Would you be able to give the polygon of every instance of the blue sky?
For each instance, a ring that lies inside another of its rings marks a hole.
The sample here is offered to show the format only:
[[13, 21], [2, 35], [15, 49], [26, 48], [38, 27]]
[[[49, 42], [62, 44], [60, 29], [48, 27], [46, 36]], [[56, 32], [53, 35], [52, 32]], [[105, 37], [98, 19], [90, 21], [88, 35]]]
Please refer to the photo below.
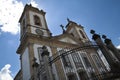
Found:
[[[16, 51], [19, 45], [19, 31], [18, 20], [20, 16], [23, 9], [23, 6], [27, 3], [31, 3], [36, 6], [40, 9], [43, 9], [46, 13], [46, 17], [47, 23], [49, 28], [53, 34], [54, 35], [61, 34], [62, 32], [62, 30], [59, 25], [63, 24], [64, 26], [67, 24], [67, 20], [66, 19], [68, 18], [73, 21], [77, 22], [79, 24], [83, 25], [86, 32], [90, 39], [91, 37], [90, 30], [92, 29], [96, 30], [96, 32], [100, 34], [104, 34], [108, 36], [108, 38], [112, 39], [112, 40], [116, 47], [120, 45], [120, 4], [120, 0], [30, 0], [9, 0], [9, 2], [3, 2], [7, 0], [1, 0], [0, 3], [0, 14], [2, 14], [0, 17], [0, 71], [1, 69], [0, 76], [2, 73], [2, 69], [6, 66], [4, 65], [9, 64], [10, 66], [8, 69], [10, 68], [11, 73], [9, 72], [13, 77], [16, 74], [20, 68], [19, 57], [20, 56], [16, 54]], [[7, 7], [3, 5], [8, 5]], [[8, 6], [12, 6], [10, 7], [8, 9]], [[2, 8], [1, 6], [2, 4]]]

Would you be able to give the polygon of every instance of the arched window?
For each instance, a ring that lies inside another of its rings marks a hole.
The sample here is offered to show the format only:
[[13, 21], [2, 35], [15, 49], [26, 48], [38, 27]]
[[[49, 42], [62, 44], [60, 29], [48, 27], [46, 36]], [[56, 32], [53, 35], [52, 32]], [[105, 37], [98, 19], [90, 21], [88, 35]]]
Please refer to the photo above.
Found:
[[86, 38], [84, 34], [80, 29], [79, 31], [82, 36], [82, 38]]
[[34, 24], [37, 25], [41, 26], [41, 22], [39, 17], [36, 15], [34, 15]]

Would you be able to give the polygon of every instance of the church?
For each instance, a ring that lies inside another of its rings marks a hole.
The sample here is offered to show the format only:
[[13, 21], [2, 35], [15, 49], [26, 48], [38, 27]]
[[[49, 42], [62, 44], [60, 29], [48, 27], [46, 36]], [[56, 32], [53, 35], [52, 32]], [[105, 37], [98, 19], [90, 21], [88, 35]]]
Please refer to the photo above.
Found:
[[[69, 19], [67, 19], [68, 23], [67, 22], [66, 26], [60, 25], [63, 31], [63, 33], [55, 36], [52, 36], [52, 34], [48, 27], [47, 22], [45, 16], [46, 12], [30, 5], [26, 4], [22, 14], [19, 20], [20, 26], [20, 44], [16, 52], [20, 55], [20, 68], [21, 68], [14, 78], [14, 80], [108, 80], [104, 77], [106, 77], [106, 75], [99, 75], [101, 74], [110, 73], [113, 68], [114, 68], [113, 63], [115, 63], [120, 61], [120, 57], [115, 57], [119, 55], [120, 55], [118, 51], [118, 50], [112, 48], [115, 46], [110, 46], [110, 50], [104, 44], [101, 40], [99, 35], [94, 32], [96, 31], [92, 30], [91, 31], [92, 36], [93, 34], [93, 38], [94, 42], [90, 41], [90, 40], [84, 30], [84, 27]], [[104, 38], [106, 42], [110, 42], [110, 40], [106, 38], [105, 34], [103, 37]], [[109, 56], [109, 55], [105, 53], [109, 53], [111, 55], [115, 52], [116, 54], [113, 55], [113, 56]], [[119, 65], [117, 65], [117, 70], [119, 67]], [[111, 57], [112, 57], [112, 61], [111, 58]]]

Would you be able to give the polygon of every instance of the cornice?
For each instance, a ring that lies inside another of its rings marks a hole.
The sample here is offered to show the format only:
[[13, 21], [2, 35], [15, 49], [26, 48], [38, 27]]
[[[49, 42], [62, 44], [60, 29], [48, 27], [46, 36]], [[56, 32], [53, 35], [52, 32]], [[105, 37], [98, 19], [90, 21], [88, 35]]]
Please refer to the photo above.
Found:
[[[24, 50], [26, 47], [27, 46], [29, 46], [31, 44], [38, 44], [52, 46], [63, 47], [67, 46], [71, 47], [76, 46], [78, 46], [78, 44], [74, 44], [63, 42], [58, 40], [59, 36], [58, 38], [57, 36], [55, 40], [54, 36], [53, 38], [41, 36], [35, 35], [37, 34], [26, 33], [25, 37], [24, 38], [21, 42], [19, 47], [18, 48], [16, 52], [19, 54], [21, 54]], [[68, 34], [61, 36], [60, 37], [63, 37], [67, 35]], [[69, 37], [71, 37], [70, 35]]]

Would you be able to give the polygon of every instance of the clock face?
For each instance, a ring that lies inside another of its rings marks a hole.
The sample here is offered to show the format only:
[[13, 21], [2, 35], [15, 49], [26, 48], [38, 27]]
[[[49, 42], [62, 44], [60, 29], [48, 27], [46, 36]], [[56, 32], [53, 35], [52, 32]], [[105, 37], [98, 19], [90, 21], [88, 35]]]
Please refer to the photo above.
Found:
[[38, 35], [42, 36], [43, 35], [43, 31], [39, 29], [36, 29], [35, 31]]

